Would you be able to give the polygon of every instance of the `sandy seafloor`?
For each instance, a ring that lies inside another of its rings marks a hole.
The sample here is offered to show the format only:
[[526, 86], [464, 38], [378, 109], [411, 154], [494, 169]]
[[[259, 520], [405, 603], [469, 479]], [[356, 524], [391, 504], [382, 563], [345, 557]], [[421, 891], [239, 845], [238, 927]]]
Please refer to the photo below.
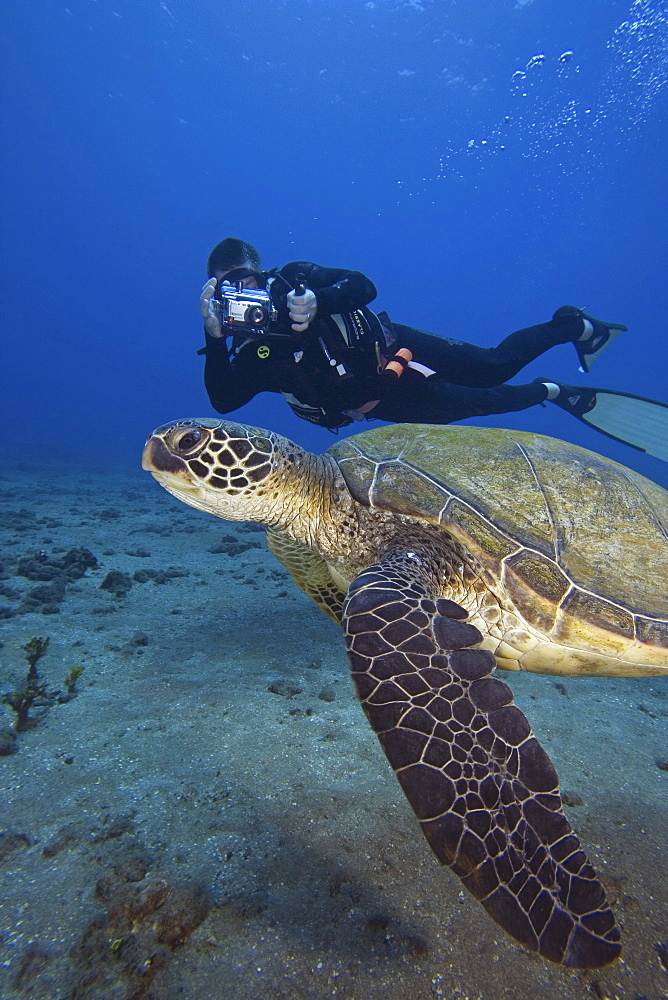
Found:
[[[35, 636], [50, 638], [49, 648], [37, 667], [50, 695], [63, 690], [65, 674], [78, 663], [84, 668], [73, 699], [34, 709], [35, 725], [18, 736], [15, 753], [0, 757], [2, 780], [0, 855], [0, 997], [57, 1000], [167, 1000], [271, 1000], [483, 998], [613, 998], [657, 1000], [667, 996], [668, 889], [666, 850], [668, 774], [657, 764], [667, 758], [668, 686], [665, 680], [574, 679], [514, 674], [505, 677], [557, 767], [570, 801], [569, 816], [614, 900], [625, 943], [622, 963], [590, 975], [560, 969], [527, 952], [505, 935], [434, 859], [353, 694], [340, 632], [294, 586], [264, 547], [264, 534], [190, 510], [166, 494], [148, 475], [48, 466], [4, 466], [2, 596], [0, 692], [11, 692], [27, 670], [22, 646]], [[16, 575], [20, 559], [42, 552], [41, 562], [53, 568], [75, 546], [89, 549], [99, 564], [66, 586], [60, 603], [38, 589], [50, 585]], [[112, 570], [128, 575], [133, 584], [124, 597], [99, 588]], [[3, 705], [2, 726], [12, 724], [12, 711]], [[158, 574], [174, 567], [187, 575]]]

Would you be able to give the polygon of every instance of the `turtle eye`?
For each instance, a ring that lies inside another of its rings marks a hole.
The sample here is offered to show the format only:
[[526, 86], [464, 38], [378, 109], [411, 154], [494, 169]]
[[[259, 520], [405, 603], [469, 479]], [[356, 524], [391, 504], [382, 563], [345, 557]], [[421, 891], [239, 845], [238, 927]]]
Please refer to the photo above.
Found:
[[202, 433], [196, 429], [186, 429], [176, 434], [173, 441], [173, 450], [182, 454], [187, 454], [196, 448], [202, 442]]

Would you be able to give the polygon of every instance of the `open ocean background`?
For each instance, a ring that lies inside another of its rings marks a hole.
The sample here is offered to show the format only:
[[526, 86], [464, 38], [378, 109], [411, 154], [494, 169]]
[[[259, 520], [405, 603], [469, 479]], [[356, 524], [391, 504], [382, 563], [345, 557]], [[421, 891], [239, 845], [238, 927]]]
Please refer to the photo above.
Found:
[[[68, 2], [2, 3], [4, 253], [3, 420], [2, 453], [12, 458], [136, 466], [146, 432], [168, 419], [212, 413], [203, 386], [198, 302], [208, 251], [222, 236], [235, 235], [258, 245], [266, 268], [298, 258], [365, 271], [379, 287], [376, 305], [401, 322], [483, 344], [493, 344], [513, 330], [548, 318], [561, 303], [574, 303], [630, 329], [584, 378], [568, 345], [539, 360], [517, 382], [540, 375], [614, 388], [666, 400], [668, 280], [666, 79], [668, 75], [668, 5], [665, 0], [437, 0], [337, 0], [72, 0]], [[666, 464], [617, 445], [550, 406], [489, 421], [556, 434], [603, 452], [668, 485]], [[239, 419], [282, 431], [317, 451], [329, 446], [330, 435], [294, 418], [281, 399], [263, 395], [239, 412]]]

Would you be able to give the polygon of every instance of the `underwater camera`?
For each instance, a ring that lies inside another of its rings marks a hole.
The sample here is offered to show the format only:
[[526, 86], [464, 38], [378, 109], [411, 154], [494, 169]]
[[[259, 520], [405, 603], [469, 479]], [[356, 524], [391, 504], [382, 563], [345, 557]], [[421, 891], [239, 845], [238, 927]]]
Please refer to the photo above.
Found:
[[223, 332], [229, 335], [250, 332], [258, 334], [267, 333], [271, 323], [277, 319], [277, 312], [267, 291], [263, 289], [251, 289], [243, 287], [243, 282], [239, 281], [233, 285], [227, 283], [219, 284], [215, 292], [214, 307]]

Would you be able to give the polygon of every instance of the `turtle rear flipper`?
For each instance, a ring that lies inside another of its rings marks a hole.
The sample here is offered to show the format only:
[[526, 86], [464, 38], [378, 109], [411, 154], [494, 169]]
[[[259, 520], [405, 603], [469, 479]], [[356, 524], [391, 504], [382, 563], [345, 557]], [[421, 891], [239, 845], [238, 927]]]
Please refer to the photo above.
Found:
[[463, 620], [468, 614], [457, 603], [430, 595], [422, 560], [414, 552], [390, 556], [362, 572], [351, 585], [342, 614], [347, 647], [357, 694], [433, 850], [442, 863], [449, 865], [495, 920], [518, 941], [552, 961], [577, 968], [598, 968], [614, 960], [621, 953], [620, 936], [603, 888], [563, 813], [556, 771], [514, 700], [509, 686], [492, 676], [496, 664], [490, 651], [472, 648], [483, 640], [479, 630]]

